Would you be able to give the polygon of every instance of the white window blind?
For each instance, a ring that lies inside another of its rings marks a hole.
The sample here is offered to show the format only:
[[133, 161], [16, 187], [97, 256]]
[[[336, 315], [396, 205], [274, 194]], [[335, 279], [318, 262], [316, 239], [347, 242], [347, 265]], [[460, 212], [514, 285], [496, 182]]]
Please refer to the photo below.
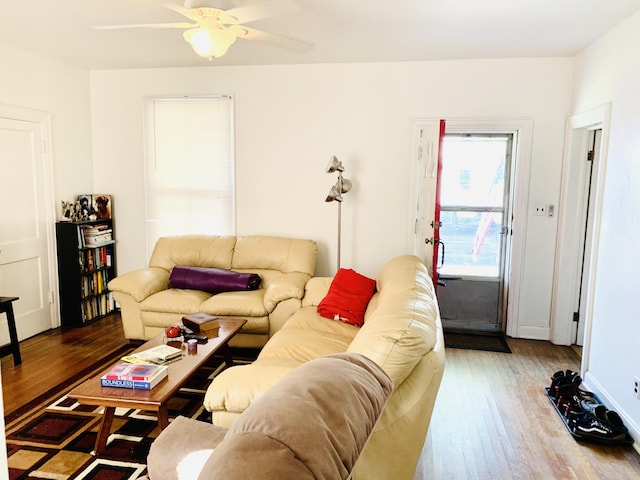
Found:
[[163, 236], [190, 234], [232, 235], [235, 231], [234, 177], [233, 100], [230, 96], [200, 97], [183, 97], [157, 97], [148, 99], [145, 123], [147, 141], [146, 162], [146, 216], [148, 255], [150, 255], [157, 239]]

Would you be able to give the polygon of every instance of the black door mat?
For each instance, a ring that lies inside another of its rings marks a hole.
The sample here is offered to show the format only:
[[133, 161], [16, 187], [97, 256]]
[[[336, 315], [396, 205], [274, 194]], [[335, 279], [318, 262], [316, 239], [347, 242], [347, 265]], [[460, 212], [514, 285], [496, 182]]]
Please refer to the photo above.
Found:
[[475, 332], [444, 331], [445, 348], [451, 348], [466, 349], [506, 353], [512, 353], [503, 334], [499, 333]]
[[576, 440], [605, 445], [630, 445], [634, 443], [633, 438], [627, 433], [624, 440], [609, 440], [604, 438], [598, 439], [583, 436], [575, 433], [569, 425], [569, 421], [567, 417], [565, 417], [559, 409], [555, 400], [549, 393], [549, 387], [545, 387], [545, 392], [548, 398], [569, 432]]

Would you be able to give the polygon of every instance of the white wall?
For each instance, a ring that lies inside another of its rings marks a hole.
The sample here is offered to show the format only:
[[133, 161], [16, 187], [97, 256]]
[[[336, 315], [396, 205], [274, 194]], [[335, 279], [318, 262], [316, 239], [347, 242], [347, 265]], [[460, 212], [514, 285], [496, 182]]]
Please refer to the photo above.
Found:
[[57, 207], [60, 200], [73, 200], [77, 194], [91, 191], [93, 180], [93, 167], [91, 155], [91, 127], [89, 97], [89, 72], [85, 70], [63, 64], [0, 44], [0, 103], [49, 112], [52, 119], [52, 152], [54, 164], [55, 202]]
[[[336, 155], [346, 166], [345, 176], [355, 184], [343, 203], [342, 264], [372, 277], [389, 258], [405, 253], [407, 242], [411, 161], [411, 118], [443, 118], [447, 119], [525, 117], [534, 119], [530, 196], [533, 201], [554, 204], [558, 202], [565, 119], [569, 113], [572, 59], [538, 59], [482, 60], [404, 63], [346, 64], [99, 71], [91, 72], [91, 97], [93, 129], [94, 190], [113, 194], [118, 244], [118, 271], [122, 273], [147, 264], [144, 239], [142, 101], [145, 95], [223, 93], [236, 96], [237, 233], [287, 235], [316, 239], [320, 246], [317, 275], [333, 275], [335, 267], [337, 218], [337, 204], [323, 201], [336, 176], [324, 173], [329, 156]], [[519, 335], [548, 339], [549, 319], [556, 219], [529, 215], [525, 222], [517, 219], [518, 228], [528, 227]]]
[[[65, 65], [0, 44], [0, 104], [15, 106], [48, 112], [52, 119], [52, 153], [54, 164], [53, 172], [56, 207], [60, 200], [71, 200], [79, 193], [91, 190], [93, 179], [91, 151], [90, 109], [89, 100], [89, 75], [87, 71]], [[6, 440], [3, 436], [0, 442], [0, 479], [8, 478], [6, 451]], [[0, 380], [0, 427], [4, 432], [4, 416], [2, 396], [2, 386]], [[4, 171], [0, 174], [3, 182], [11, 181], [11, 171]]]
[[609, 405], [623, 414], [629, 425], [635, 432], [636, 440], [640, 440], [640, 402], [633, 393], [633, 377], [640, 377], [640, 323], [638, 315], [638, 240], [640, 236], [640, 92], [640, 59], [637, 54], [637, 46], [640, 42], [640, 11], [576, 57], [573, 113], [580, 113], [611, 102], [611, 124], [603, 204], [602, 223], [594, 297], [594, 309], [587, 377], [591, 386], [609, 400]]

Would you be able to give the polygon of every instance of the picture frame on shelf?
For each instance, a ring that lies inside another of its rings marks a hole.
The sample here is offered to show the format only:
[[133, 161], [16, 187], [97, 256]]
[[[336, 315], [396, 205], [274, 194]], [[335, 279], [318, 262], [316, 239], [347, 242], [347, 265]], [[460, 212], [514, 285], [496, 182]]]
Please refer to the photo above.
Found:
[[90, 194], [81, 194], [77, 196], [77, 221], [85, 221], [96, 220], [95, 212], [93, 206], [93, 196]]
[[112, 219], [112, 200], [111, 195], [105, 194], [93, 194], [92, 199], [92, 208], [97, 220], [98, 219]]

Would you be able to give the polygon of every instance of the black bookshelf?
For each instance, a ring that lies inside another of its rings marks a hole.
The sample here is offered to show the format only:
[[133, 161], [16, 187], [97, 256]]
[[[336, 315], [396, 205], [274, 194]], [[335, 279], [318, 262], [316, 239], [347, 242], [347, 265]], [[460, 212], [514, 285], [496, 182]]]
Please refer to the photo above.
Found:
[[[112, 218], [78, 223], [68, 222], [56, 222], [58, 274], [61, 322], [63, 326], [80, 327], [107, 315], [117, 309], [107, 285], [116, 275], [115, 262], [115, 238]], [[88, 229], [99, 230], [105, 232], [97, 236], [89, 234]]]

